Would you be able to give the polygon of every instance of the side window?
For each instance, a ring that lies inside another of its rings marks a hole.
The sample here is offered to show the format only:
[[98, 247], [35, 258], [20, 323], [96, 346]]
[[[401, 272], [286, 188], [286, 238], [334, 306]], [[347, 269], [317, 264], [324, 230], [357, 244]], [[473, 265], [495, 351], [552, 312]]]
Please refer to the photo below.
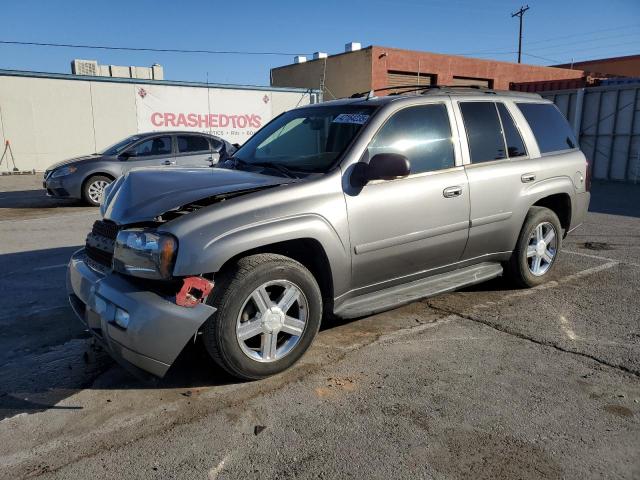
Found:
[[564, 117], [554, 104], [531, 103], [518, 103], [517, 105], [523, 114], [529, 124], [538, 144], [541, 153], [546, 153], [576, 148], [577, 144], [573, 131]]
[[208, 139], [210, 140], [211, 148], [214, 151], [219, 152], [222, 150], [223, 144], [222, 142], [215, 139]]
[[178, 135], [177, 137], [178, 152], [181, 153], [198, 152], [209, 151], [210, 149], [209, 143], [206, 137], [199, 136], [193, 135]]
[[523, 156], [527, 155], [523, 140], [516, 126], [514, 121], [505, 105], [502, 103], [496, 103], [502, 124], [507, 147], [507, 153], [510, 158]]
[[170, 154], [172, 149], [171, 146], [171, 136], [163, 136], [154, 138], [144, 141], [133, 147], [130, 151], [135, 153], [135, 157], [141, 157], [166, 154]]
[[461, 102], [460, 107], [462, 114], [467, 135], [472, 163], [478, 163], [496, 160], [505, 159], [506, 154], [503, 135], [495, 104], [492, 102]]
[[454, 167], [455, 160], [451, 129], [446, 106], [442, 104], [434, 104], [406, 108], [394, 114], [374, 137], [368, 147], [369, 158], [380, 153], [396, 153], [404, 155], [409, 159], [411, 174], [426, 172]]

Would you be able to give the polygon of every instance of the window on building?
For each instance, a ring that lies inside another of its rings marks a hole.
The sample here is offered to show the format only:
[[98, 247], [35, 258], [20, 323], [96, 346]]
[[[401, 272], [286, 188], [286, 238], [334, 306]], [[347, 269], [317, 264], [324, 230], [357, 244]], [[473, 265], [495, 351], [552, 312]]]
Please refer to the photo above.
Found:
[[133, 147], [130, 151], [133, 152], [136, 157], [141, 157], [157, 155], [170, 154], [171, 152], [171, 136], [163, 136], [154, 138], [144, 141]]
[[419, 173], [455, 167], [455, 158], [449, 117], [445, 105], [439, 104], [432, 104], [405, 108], [396, 113], [385, 123], [372, 140], [368, 147], [369, 158], [380, 153], [396, 153], [404, 155], [409, 159], [411, 174]]
[[177, 135], [178, 153], [199, 152], [210, 151], [210, 146], [207, 138], [202, 136], [192, 135]]
[[506, 158], [506, 153], [503, 134], [496, 107], [493, 102], [460, 102], [460, 108], [462, 113], [467, 135], [471, 159], [471, 163], [478, 163], [502, 159]]
[[452, 85], [457, 86], [475, 86], [487, 88], [493, 88], [493, 80], [491, 79], [475, 78], [471, 77], [453, 76]]
[[500, 102], [496, 103], [502, 124], [503, 128], [503, 131], [507, 147], [507, 155], [511, 158], [523, 156], [527, 155], [525, 146], [519, 131], [508, 110], [504, 104]]
[[395, 89], [390, 92], [402, 92], [411, 89], [403, 89], [402, 86], [411, 85], [427, 86], [437, 84], [435, 75], [424, 73], [415, 72], [393, 71], [387, 71], [387, 87], [399, 87]]
[[576, 148], [577, 144], [573, 131], [565, 118], [555, 105], [544, 103], [518, 103], [517, 105], [523, 114], [529, 124], [538, 144], [541, 153], [547, 153]]

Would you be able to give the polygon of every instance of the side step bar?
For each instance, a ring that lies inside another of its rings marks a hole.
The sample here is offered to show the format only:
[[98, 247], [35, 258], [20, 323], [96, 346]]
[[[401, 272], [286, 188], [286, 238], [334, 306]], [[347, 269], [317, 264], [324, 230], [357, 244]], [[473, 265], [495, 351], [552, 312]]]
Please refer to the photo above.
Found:
[[388, 288], [384, 290], [361, 295], [347, 300], [336, 308], [334, 313], [339, 317], [347, 319], [365, 316], [394, 308], [420, 299], [455, 290], [467, 286], [483, 282], [502, 275], [503, 269], [500, 263], [486, 262], [417, 280], [409, 283]]

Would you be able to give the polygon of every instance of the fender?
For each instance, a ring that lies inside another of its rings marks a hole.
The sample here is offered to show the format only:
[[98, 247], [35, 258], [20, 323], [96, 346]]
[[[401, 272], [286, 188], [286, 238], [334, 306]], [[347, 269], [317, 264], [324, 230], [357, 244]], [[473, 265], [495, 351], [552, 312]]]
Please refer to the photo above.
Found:
[[309, 238], [318, 241], [324, 250], [330, 264], [335, 295], [348, 289], [351, 265], [349, 250], [331, 224], [321, 215], [309, 213], [258, 222], [223, 232], [207, 242], [199, 249], [194, 249], [192, 244], [185, 247], [191, 254], [184, 256], [178, 255], [178, 261], [174, 268], [174, 275], [179, 276], [216, 272], [230, 259], [241, 253], [280, 242]]
[[510, 233], [510, 241], [511, 249], [514, 249], [523, 224], [530, 207], [546, 197], [557, 194], [565, 194], [569, 195], [572, 208], [573, 209], [575, 193], [574, 185], [571, 178], [567, 176], [558, 176], [542, 180], [533, 184], [528, 188], [523, 191], [518, 203], [518, 207], [514, 209], [513, 216], [513, 227]]

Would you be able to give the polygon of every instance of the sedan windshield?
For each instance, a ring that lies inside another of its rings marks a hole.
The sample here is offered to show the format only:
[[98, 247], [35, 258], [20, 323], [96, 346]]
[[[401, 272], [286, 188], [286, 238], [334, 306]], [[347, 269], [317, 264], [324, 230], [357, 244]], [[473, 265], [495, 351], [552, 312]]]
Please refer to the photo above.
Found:
[[98, 152], [102, 155], [106, 155], [113, 156], [118, 155], [126, 148], [134, 142], [140, 139], [142, 137], [135, 135], [126, 138], [120, 141], [100, 152]]
[[316, 173], [328, 171], [344, 151], [371, 116], [375, 106], [336, 105], [298, 109], [287, 112], [275, 119], [252, 137], [233, 155], [242, 165], [272, 168], [276, 170]]

